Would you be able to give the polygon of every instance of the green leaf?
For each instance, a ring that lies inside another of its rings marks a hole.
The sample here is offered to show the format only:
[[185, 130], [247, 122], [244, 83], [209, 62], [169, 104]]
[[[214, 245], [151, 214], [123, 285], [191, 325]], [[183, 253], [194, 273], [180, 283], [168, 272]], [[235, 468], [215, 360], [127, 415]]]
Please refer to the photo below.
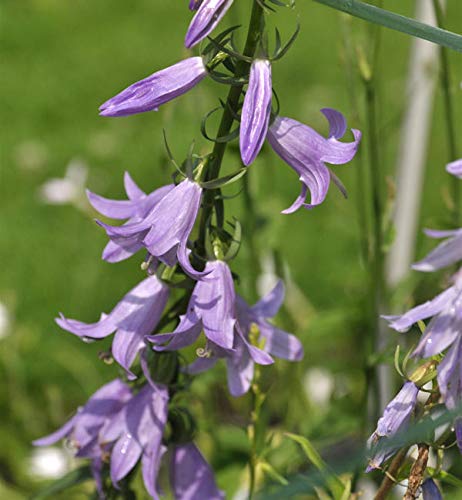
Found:
[[221, 188], [227, 185], [231, 184], [241, 178], [246, 172], [248, 168], [242, 168], [235, 172], [226, 176], [216, 179], [208, 181], [202, 182], [201, 186], [206, 189], [216, 189]]
[[259, 468], [267, 475], [272, 479], [285, 486], [288, 485], [288, 481], [279, 473], [276, 471], [272, 465], [265, 461], [259, 463]]
[[462, 53], [462, 36], [458, 34], [434, 27], [407, 17], [370, 5], [358, 0], [314, 0], [314, 1], [370, 22], [432, 42]]
[[432, 476], [433, 477], [446, 483], [459, 488], [462, 488], [462, 480], [451, 474], [450, 473], [443, 470], [439, 471], [436, 475], [434, 469], [429, 467], [428, 470]]
[[318, 470], [326, 476], [326, 483], [331, 491], [335, 499], [341, 499], [344, 493], [345, 486], [341, 480], [329, 470], [328, 465], [323, 460], [315, 448], [309, 440], [302, 436], [290, 433], [285, 433], [286, 436], [300, 445], [307, 457]]
[[35, 495], [31, 497], [31, 500], [36, 500], [48, 498], [52, 498], [56, 494], [64, 490], [79, 484], [88, 480], [92, 479], [91, 470], [89, 466], [83, 466], [70, 472], [61, 478], [51, 484], [47, 487], [42, 490]]

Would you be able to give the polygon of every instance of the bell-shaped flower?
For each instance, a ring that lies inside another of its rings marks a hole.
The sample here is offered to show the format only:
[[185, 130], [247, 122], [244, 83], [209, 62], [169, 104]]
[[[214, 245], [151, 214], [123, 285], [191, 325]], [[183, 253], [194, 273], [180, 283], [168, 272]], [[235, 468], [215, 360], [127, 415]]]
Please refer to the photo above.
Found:
[[221, 500], [225, 498], [223, 492], [218, 489], [215, 480], [213, 472], [203, 456], [194, 443], [186, 443], [173, 447], [170, 470], [170, 481], [175, 500], [194, 500], [198, 499], [215, 500]]
[[428, 229], [424, 231], [429, 237], [436, 238], [448, 238], [447, 240], [440, 244], [423, 259], [412, 265], [412, 269], [425, 272], [432, 272], [456, 263], [462, 259], [462, 229], [450, 230], [430, 230]]
[[186, 59], [157, 72], [146, 78], [133, 84], [100, 106], [100, 115], [114, 117], [128, 116], [130, 115], [154, 110], [157, 111], [160, 106], [182, 95], [191, 89], [207, 76], [207, 71], [202, 57], [198, 56]]
[[[302, 184], [301, 193], [294, 203], [282, 213], [291, 213], [302, 207], [309, 209], [323, 202], [327, 194], [331, 179], [338, 183], [336, 178], [325, 164], [345, 164], [353, 159], [358, 148], [361, 137], [361, 132], [353, 128], [354, 141], [347, 144], [338, 140], [344, 136], [347, 127], [345, 118], [341, 113], [330, 108], [326, 108], [321, 110], [330, 124], [329, 138], [325, 138], [311, 128], [292, 119], [277, 116], [269, 128], [267, 138], [274, 151], [290, 166], [296, 171]], [[309, 190], [311, 199], [309, 204], [304, 201]]]
[[400, 446], [400, 442], [397, 440], [389, 442], [386, 440], [397, 436], [405, 430], [414, 411], [417, 403], [418, 388], [413, 382], [407, 381], [395, 398], [388, 404], [384, 411], [383, 415], [378, 422], [377, 428], [369, 440], [369, 445], [372, 447], [373, 455], [370, 459], [367, 471], [377, 468], [395, 452]]
[[251, 65], [248, 89], [245, 95], [241, 116], [240, 133], [240, 150], [243, 163], [247, 166], [253, 162], [260, 151], [267, 135], [271, 111], [272, 88], [271, 73], [271, 62], [265, 59], [255, 59]]
[[169, 287], [154, 275], [145, 279], [134, 288], [128, 292], [108, 315], [103, 314], [98, 322], [89, 324], [72, 319], [65, 318], [62, 314], [56, 320], [57, 324], [62, 328], [86, 340], [91, 339], [101, 339], [116, 331], [112, 346], [112, 354], [115, 360], [133, 377], [130, 368], [140, 350], [145, 347], [145, 336], [151, 333], [159, 322], [169, 296]]
[[[197, 10], [189, 26], [185, 39], [185, 45], [188, 49], [192, 47], [208, 36], [219, 23], [233, 3], [233, 0], [202, 0], [199, 2], [192, 0], [190, 0], [190, 8], [192, 7]], [[196, 3], [197, 4], [199, 3], [198, 9]]]
[[462, 159], [458, 159], [446, 165], [446, 168], [447, 172], [459, 178], [462, 178]]
[[32, 442], [37, 446], [49, 446], [66, 437], [76, 451], [76, 457], [92, 459], [92, 472], [99, 491], [102, 494], [102, 486], [101, 471], [103, 460], [108, 451], [108, 443], [101, 440], [101, 434], [104, 430], [120, 413], [132, 396], [131, 389], [118, 378], [102, 387], [93, 395], [83, 407], [79, 408], [76, 414], [58, 430], [50, 435]]
[[156, 483], [157, 475], [162, 457], [166, 450], [162, 443], [162, 438], [167, 420], [168, 400], [168, 391], [164, 386], [158, 385], [154, 387], [147, 383], [124, 407], [119, 415], [106, 428], [101, 438], [110, 441], [115, 441], [110, 458], [110, 475], [112, 483], [117, 487], [119, 481], [128, 475], [141, 458], [142, 474], [145, 486], [150, 496], [155, 499], [159, 498]]
[[173, 266], [178, 261], [186, 272], [194, 277], [201, 275], [190, 265], [187, 247], [188, 239], [194, 225], [201, 204], [202, 189], [199, 184], [186, 178], [171, 190], [155, 204], [151, 210], [136, 222], [125, 224], [121, 226], [113, 226], [97, 221], [105, 230], [112, 241], [119, 246], [131, 245], [136, 242], [143, 245], [152, 255], [169, 266]]
[[203, 355], [187, 370], [191, 373], [197, 373], [213, 366], [219, 358], [226, 358], [228, 370], [228, 383], [231, 394], [237, 396], [243, 394], [248, 388], [247, 380], [251, 380], [253, 373], [253, 363], [265, 365], [274, 362], [269, 354], [251, 344], [237, 321], [237, 313], [236, 296], [230, 270], [225, 262], [217, 260], [208, 262], [205, 269], [207, 276], [196, 284], [185, 315], [180, 318], [180, 322], [174, 332], [149, 336], [148, 339], [155, 344], [154, 350], [177, 350], [193, 344], [203, 330], [207, 339], [207, 346]]
[[[140, 189], [127, 172], [125, 172], [124, 179], [124, 185], [128, 200], [113, 200], [105, 198], [87, 190], [87, 194], [89, 201], [93, 207], [104, 216], [114, 219], [128, 219], [126, 224], [132, 224], [141, 220], [155, 207], [164, 196], [174, 188], [173, 184], [167, 185], [155, 190], [148, 194]], [[142, 242], [136, 239], [132, 241], [128, 240], [119, 240], [119, 244], [113, 241], [109, 241], [103, 252], [102, 258], [108, 262], [114, 263], [127, 259], [140, 250], [143, 246]]]

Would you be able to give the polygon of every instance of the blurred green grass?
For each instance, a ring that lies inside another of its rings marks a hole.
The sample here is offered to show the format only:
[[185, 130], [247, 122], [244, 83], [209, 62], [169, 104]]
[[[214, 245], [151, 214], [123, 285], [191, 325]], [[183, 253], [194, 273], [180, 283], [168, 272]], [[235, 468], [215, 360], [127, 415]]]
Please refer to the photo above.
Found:
[[[225, 93], [225, 88], [207, 81], [187, 95], [155, 112], [122, 119], [99, 118], [97, 107], [125, 86], [188, 55], [182, 44], [189, 18], [185, 2], [139, 0], [134, 4], [118, 0], [64, 2], [56, 0], [4, 0], [1, 6], [3, 71], [0, 76], [2, 121], [0, 243], [0, 299], [10, 309], [13, 320], [11, 335], [1, 340], [1, 432], [0, 469], [3, 484], [22, 497], [38, 487], [26, 470], [31, 440], [55, 428], [102, 383], [117, 374], [115, 367], [108, 367], [96, 357], [104, 344], [87, 345], [59, 330], [52, 320], [58, 311], [89, 322], [111, 307], [141, 276], [138, 257], [114, 266], [99, 260], [106, 237], [87, 214], [72, 207], [43, 205], [38, 196], [38, 187], [51, 177], [62, 177], [69, 162], [77, 157], [89, 164], [88, 188], [109, 197], [123, 197], [122, 178], [125, 169], [148, 191], [167, 182], [171, 173], [162, 143], [162, 128], [167, 132], [171, 148], [180, 159], [194, 137], [199, 151], [211, 148], [199, 134], [200, 121]], [[357, 367], [366, 281], [358, 253], [358, 224], [354, 199], [365, 194], [355, 192], [355, 172], [360, 162], [335, 168], [350, 193], [346, 202], [333, 187], [324, 205], [313, 211], [284, 216], [278, 213], [292, 202], [300, 189], [295, 174], [266, 148], [251, 170], [252, 189], [264, 225], [259, 236], [260, 247], [277, 248], [303, 295], [295, 333], [303, 339], [307, 355], [299, 367], [282, 364], [266, 373], [272, 384], [268, 406], [274, 420], [283, 430], [302, 431], [328, 443], [357, 430], [361, 377]], [[302, 32], [290, 53], [274, 67], [274, 85], [281, 99], [281, 113], [302, 120], [324, 133], [327, 129], [319, 109], [329, 105], [346, 113], [350, 127], [362, 128], [363, 123], [350, 120], [357, 110], [351, 108], [342, 61], [341, 19], [337, 13], [307, 0], [297, 0]], [[409, 41], [404, 35], [384, 31], [380, 59], [380, 111], [382, 163], [389, 175], [393, 175], [402, 113], [406, 103], [405, 86]], [[437, 94], [428, 150], [422, 222], [433, 227], [445, 221], [444, 195], [448, 180], [443, 168], [447, 155], [440, 94]], [[311, 366], [324, 367], [346, 382], [347, 396], [339, 397], [326, 418], [310, 405], [301, 389], [303, 373]], [[237, 454], [215, 435], [210, 449], [220, 469], [219, 481], [227, 491], [233, 491], [244, 463], [242, 450]], [[220, 387], [224, 379], [220, 370], [196, 383], [196, 392], [204, 396], [196, 408], [199, 413], [221, 416], [222, 400], [208, 397], [209, 387]], [[241, 291], [249, 291], [249, 257], [245, 243], [235, 265], [241, 277]], [[457, 30], [462, 14], [461, 2], [449, 1], [449, 29]], [[288, 37], [296, 24], [296, 15], [288, 10], [280, 15], [280, 30]], [[413, 1], [387, 0], [384, 7], [411, 16]], [[238, 0], [228, 16], [227, 25], [239, 23], [249, 4]], [[228, 423], [249, 410], [247, 399], [228, 403], [233, 418], [223, 418]], [[228, 217], [235, 215], [245, 223], [245, 212], [239, 198], [229, 202]], [[451, 53], [454, 82], [462, 80], [461, 57]], [[365, 41], [367, 29], [363, 22], [353, 21], [353, 33]], [[232, 172], [238, 163], [237, 155], [229, 154], [224, 169]], [[462, 116], [461, 92], [457, 84], [456, 117]], [[301, 387], [288, 393], [285, 386], [289, 379]], [[420, 256], [430, 244], [419, 237]], [[213, 434], [212, 419], [203, 426]]]

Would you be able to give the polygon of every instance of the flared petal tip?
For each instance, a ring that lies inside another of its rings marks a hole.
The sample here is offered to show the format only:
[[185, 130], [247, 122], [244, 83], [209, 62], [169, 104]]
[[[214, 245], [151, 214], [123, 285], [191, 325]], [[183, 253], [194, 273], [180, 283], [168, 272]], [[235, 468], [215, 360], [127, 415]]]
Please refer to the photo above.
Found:
[[435, 267], [425, 261], [421, 261], [411, 265], [411, 268], [416, 271], [425, 272], [433, 272], [437, 270]]
[[462, 178], [462, 159], [461, 159], [454, 161], [446, 165], [446, 171], [450, 174], [455, 176], [459, 178]]

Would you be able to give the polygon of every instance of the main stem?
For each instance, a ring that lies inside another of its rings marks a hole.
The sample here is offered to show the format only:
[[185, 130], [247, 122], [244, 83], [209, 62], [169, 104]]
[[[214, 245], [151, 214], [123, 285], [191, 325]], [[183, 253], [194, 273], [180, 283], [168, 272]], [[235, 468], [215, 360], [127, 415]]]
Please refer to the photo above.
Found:
[[[451, 77], [448, 50], [444, 47], [440, 45], [439, 49], [441, 80], [441, 87], [443, 94], [445, 118], [447, 134], [448, 148], [448, 158], [450, 162], [458, 158], [458, 154], [456, 142], [456, 130], [453, 109], [453, 103], [451, 87]], [[460, 222], [460, 180], [453, 176], [451, 180], [452, 196], [454, 205], [453, 210], [453, 222], [457, 228]], [[433, 4], [436, 18], [439, 27], [444, 29], [444, 14], [439, 0], [433, 0]]]
[[[243, 87], [243, 84], [231, 86], [226, 101], [217, 134], [217, 138], [226, 136], [230, 133], [235, 117], [239, 110], [239, 102]], [[260, 4], [254, 0], [243, 54], [248, 57], [253, 57], [255, 53], [259, 39], [264, 13]], [[222, 203], [222, 200], [217, 199], [217, 190], [206, 190], [203, 200], [203, 208], [200, 221], [199, 238], [199, 253], [205, 254], [205, 241], [207, 221], [208, 221], [218, 203]], [[219, 173], [227, 146], [227, 142], [215, 142], [210, 162], [204, 179], [208, 181], [218, 178]], [[234, 76], [237, 78], [244, 76], [248, 69], [249, 64], [242, 60], [237, 62]]]

